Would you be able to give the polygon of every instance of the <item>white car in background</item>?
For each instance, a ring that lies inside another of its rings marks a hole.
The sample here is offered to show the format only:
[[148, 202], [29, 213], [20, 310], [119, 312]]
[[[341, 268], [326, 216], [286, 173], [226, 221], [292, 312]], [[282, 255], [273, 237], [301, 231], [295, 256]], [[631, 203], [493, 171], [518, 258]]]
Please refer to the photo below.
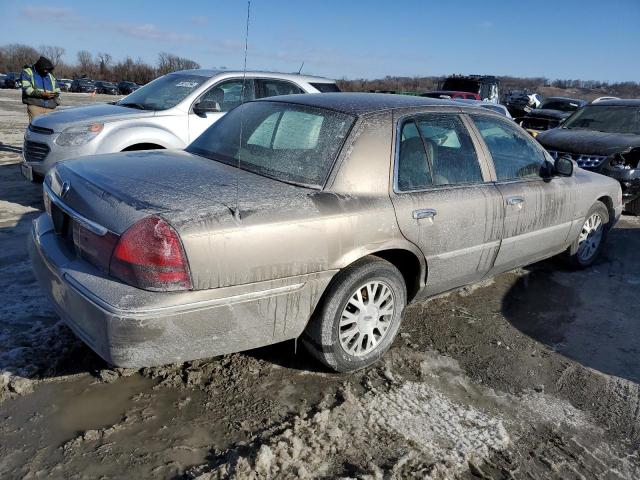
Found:
[[491, 110], [504, 116], [507, 118], [512, 119], [512, 117], [507, 108], [507, 107], [501, 104], [497, 103], [479, 100], [457, 98], [452, 99], [457, 102], [464, 103], [469, 105], [481, 107], [486, 109]]
[[333, 80], [305, 75], [250, 71], [185, 70], [164, 75], [133, 92], [119, 101], [64, 109], [36, 118], [29, 126], [24, 136], [22, 172], [27, 179], [41, 178], [58, 161], [82, 156], [133, 150], [166, 149], [179, 149], [184, 148], [227, 112], [243, 102], [261, 98], [288, 94], [338, 92], [339, 88]]

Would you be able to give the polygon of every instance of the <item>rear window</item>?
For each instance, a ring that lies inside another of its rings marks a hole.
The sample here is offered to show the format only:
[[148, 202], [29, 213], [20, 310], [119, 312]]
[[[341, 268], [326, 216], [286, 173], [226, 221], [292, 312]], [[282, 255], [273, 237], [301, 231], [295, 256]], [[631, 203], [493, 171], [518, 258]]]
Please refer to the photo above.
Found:
[[188, 152], [281, 181], [314, 188], [322, 187], [355, 119], [350, 115], [325, 109], [278, 102], [250, 102], [242, 105], [229, 112], [208, 129], [187, 148]]
[[341, 91], [338, 86], [334, 83], [310, 83], [310, 85], [317, 89], [319, 92], [324, 93], [328, 93], [341, 92]]

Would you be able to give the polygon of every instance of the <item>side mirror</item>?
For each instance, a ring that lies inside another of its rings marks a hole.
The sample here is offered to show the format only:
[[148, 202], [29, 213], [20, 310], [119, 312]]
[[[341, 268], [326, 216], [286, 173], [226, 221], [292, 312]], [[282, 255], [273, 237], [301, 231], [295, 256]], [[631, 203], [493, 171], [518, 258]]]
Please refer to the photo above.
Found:
[[211, 113], [220, 112], [220, 107], [219, 103], [211, 100], [203, 100], [194, 105], [193, 108], [194, 113], [199, 116], [206, 116], [207, 113]]
[[556, 173], [561, 176], [572, 176], [574, 169], [574, 164], [572, 160], [568, 155], [564, 155], [557, 158], [555, 162], [554, 168]]

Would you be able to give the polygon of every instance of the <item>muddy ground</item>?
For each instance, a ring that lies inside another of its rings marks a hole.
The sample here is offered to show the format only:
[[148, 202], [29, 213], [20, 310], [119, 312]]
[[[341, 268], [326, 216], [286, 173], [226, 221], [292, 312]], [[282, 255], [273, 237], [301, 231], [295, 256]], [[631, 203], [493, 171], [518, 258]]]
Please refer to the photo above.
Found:
[[[357, 478], [368, 479], [395, 478], [579, 478], [640, 478], [639, 364], [640, 338], [640, 220], [626, 216], [610, 234], [605, 253], [593, 268], [577, 273], [552, 260], [500, 276], [491, 281], [406, 308], [401, 332], [389, 354], [372, 368], [345, 376], [327, 372], [291, 342], [238, 354], [140, 371], [111, 369], [77, 339], [58, 321], [32, 276], [24, 242], [31, 221], [42, 209], [40, 187], [21, 179], [18, 164], [26, 116], [17, 91], [1, 90], [0, 95], [0, 478]], [[113, 98], [65, 94], [66, 104], [81, 104]]]

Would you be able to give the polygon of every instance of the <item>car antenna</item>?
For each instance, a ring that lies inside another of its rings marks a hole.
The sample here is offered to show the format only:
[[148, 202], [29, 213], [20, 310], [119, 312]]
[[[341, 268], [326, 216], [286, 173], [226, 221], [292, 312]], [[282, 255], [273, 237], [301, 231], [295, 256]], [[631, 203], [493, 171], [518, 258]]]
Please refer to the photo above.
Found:
[[[239, 178], [241, 162], [242, 143], [243, 125], [243, 109], [240, 112], [240, 127], [239, 140], [238, 161], [236, 175], [236, 203], [234, 213], [235, 220], [240, 221], [241, 219], [239, 207]], [[250, 10], [251, 0], [247, 0], [247, 7], [246, 29], [245, 38], [244, 61], [241, 97], [240, 101], [243, 103], [245, 96], [247, 62], [248, 42], [250, 18]]]
[[303, 61], [297, 73], [300, 74], [304, 65], [305, 62]]

